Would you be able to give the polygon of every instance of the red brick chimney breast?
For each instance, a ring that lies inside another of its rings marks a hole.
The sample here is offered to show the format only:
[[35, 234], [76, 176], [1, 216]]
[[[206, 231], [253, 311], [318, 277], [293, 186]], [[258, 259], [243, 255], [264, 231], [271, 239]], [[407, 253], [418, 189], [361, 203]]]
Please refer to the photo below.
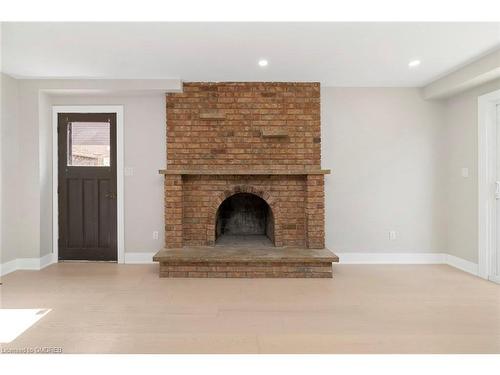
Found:
[[201, 83], [184, 83], [183, 93], [167, 93], [167, 167], [165, 179], [165, 214], [166, 248], [176, 248], [186, 246], [213, 245], [215, 240], [215, 224], [218, 206], [229, 196], [242, 192], [254, 194], [264, 199], [271, 209], [274, 219], [274, 234], [272, 239], [275, 246], [299, 246], [320, 249], [324, 247], [324, 175], [327, 171], [321, 171], [320, 96], [320, 83]]

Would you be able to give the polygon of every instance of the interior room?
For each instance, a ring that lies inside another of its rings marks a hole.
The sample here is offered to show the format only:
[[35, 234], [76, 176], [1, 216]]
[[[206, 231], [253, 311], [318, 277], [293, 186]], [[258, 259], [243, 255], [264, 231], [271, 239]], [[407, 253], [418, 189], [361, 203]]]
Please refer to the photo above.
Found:
[[499, 232], [500, 164], [500, 22], [1, 22], [0, 263], [0, 345], [3, 354], [34, 353], [40, 348], [53, 354], [456, 354], [500, 354], [500, 253]]

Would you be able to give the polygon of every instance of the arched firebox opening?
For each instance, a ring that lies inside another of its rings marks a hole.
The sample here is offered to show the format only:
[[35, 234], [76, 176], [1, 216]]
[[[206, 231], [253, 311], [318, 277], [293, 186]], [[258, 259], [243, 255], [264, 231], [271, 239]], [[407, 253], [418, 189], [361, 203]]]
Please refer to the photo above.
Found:
[[217, 211], [216, 219], [215, 232], [216, 245], [223, 245], [234, 246], [251, 244], [253, 245], [274, 246], [274, 219], [271, 207], [267, 203], [264, 199], [254, 194], [248, 193], [238, 193], [229, 197], [222, 202]]

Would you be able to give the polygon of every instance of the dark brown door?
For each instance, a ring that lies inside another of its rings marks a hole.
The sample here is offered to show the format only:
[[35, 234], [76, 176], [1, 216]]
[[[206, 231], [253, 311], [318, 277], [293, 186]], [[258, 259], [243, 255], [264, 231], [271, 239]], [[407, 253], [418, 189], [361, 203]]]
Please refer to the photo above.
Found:
[[116, 113], [58, 113], [58, 180], [59, 228], [59, 260], [84, 260], [117, 261], [117, 211], [116, 188]]

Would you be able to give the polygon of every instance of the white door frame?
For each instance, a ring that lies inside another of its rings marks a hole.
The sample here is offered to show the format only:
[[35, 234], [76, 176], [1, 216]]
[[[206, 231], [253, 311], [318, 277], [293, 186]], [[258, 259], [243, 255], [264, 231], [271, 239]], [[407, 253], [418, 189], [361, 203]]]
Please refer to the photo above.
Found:
[[496, 203], [494, 195], [495, 191], [496, 171], [497, 139], [496, 134], [497, 130], [496, 119], [496, 106], [500, 104], [500, 90], [498, 90], [478, 97], [478, 275], [483, 278], [499, 282], [492, 272], [492, 258], [496, 252], [497, 234], [496, 226], [498, 218], [496, 212]]
[[52, 106], [52, 173], [53, 181], [52, 185], [53, 213], [53, 244], [54, 262], [58, 262], [58, 192], [58, 146], [57, 123], [59, 113], [116, 113], [117, 126], [116, 133], [116, 138], [117, 188], [117, 263], [124, 263], [124, 179], [123, 169], [124, 161], [124, 133], [123, 106], [113, 105], [95, 105], [91, 106], [85, 105], [80, 106]]

